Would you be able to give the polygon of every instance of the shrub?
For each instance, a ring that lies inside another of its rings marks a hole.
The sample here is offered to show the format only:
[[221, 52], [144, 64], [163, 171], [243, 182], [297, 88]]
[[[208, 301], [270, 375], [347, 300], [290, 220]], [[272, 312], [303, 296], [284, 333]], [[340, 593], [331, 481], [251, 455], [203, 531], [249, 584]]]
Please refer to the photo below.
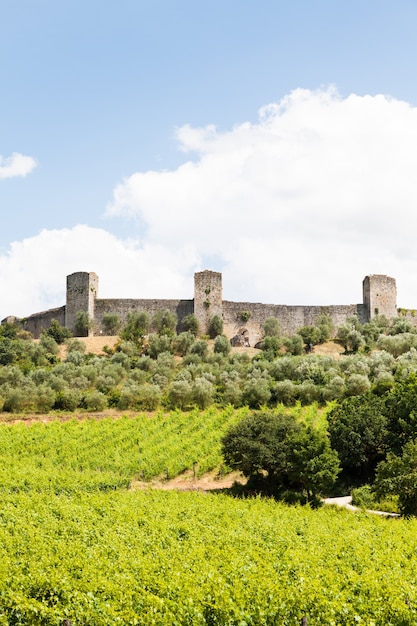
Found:
[[49, 327], [43, 335], [45, 334], [50, 337], [54, 339], [57, 344], [61, 344], [65, 342], [65, 340], [71, 337], [72, 335], [71, 331], [67, 328], [61, 325], [56, 319], [52, 319]]
[[192, 401], [201, 409], [205, 409], [213, 403], [214, 393], [215, 390], [213, 384], [203, 377], [200, 377], [195, 380], [192, 386]]
[[197, 340], [191, 345], [190, 350], [190, 354], [193, 355], [197, 355], [203, 358], [207, 355], [208, 349], [208, 343], [207, 341], [203, 339], [198, 339], [200, 340]]
[[264, 322], [262, 326], [264, 335], [265, 337], [270, 336], [280, 336], [280, 325], [278, 319], [274, 317], [268, 317]]
[[226, 356], [230, 353], [231, 347], [231, 345], [229, 339], [224, 335], [218, 335], [215, 340], [213, 349], [215, 353], [218, 353], [223, 355]]
[[185, 380], [178, 380], [173, 382], [170, 389], [168, 393], [168, 401], [169, 405], [173, 408], [178, 408], [183, 410], [189, 405], [191, 398], [192, 393], [192, 389], [190, 383]]
[[172, 337], [174, 335], [177, 322], [177, 317], [168, 310], [163, 311], [157, 311], [152, 319], [152, 327], [155, 332], [160, 335], [164, 335]]
[[77, 336], [83, 337], [88, 335], [88, 331], [92, 328], [93, 322], [88, 313], [84, 310], [80, 310], [76, 313], [74, 327]]
[[122, 329], [119, 334], [122, 340], [142, 345], [143, 339], [148, 332], [150, 323], [149, 315], [144, 311], [132, 311], [127, 314], [125, 326]]
[[222, 335], [223, 331], [223, 323], [222, 319], [219, 315], [215, 315], [210, 319], [209, 326], [209, 337], [214, 340], [217, 336]]
[[101, 411], [107, 408], [108, 403], [107, 402], [107, 397], [99, 391], [95, 390], [86, 394], [83, 398], [83, 404], [86, 409], [90, 411]]
[[182, 326], [185, 332], [188, 332], [195, 336], [198, 334], [199, 330], [199, 323], [198, 319], [195, 314], [190, 314], [186, 316], [185, 316], [182, 321]]
[[254, 377], [246, 382], [243, 388], [243, 401], [251, 408], [258, 408], [268, 403], [271, 397], [271, 393], [267, 379]]
[[121, 322], [120, 318], [117, 314], [111, 313], [104, 313], [102, 320], [102, 324], [107, 335], [117, 335], [118, 332], [121, 326]]
[[82, 398], [81, 393], [75, 390], [71, 389], [65, 389], [57, 392], [55, 401], [53, 409], [69, 411], [73, 411], [81, 405]]
[[189, 350], [191, 346], [195, 340], [195, 336], [191, 331], [187, 331], [181, 333], [174, 339], [173, 346], [174, 351], [176, 355], [184, 356]]

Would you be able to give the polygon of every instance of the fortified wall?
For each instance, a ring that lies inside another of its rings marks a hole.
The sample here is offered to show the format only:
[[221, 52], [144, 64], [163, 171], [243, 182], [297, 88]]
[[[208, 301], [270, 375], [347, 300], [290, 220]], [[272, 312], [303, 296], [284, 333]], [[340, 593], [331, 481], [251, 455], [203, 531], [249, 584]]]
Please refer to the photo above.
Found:
[[224, 301], [222, 295], [222, 273], [206, 270], [194, 274], [194, 298], [189, 300], [133, 299], [99, 299], [98, 294], [99, 277], [93, 272], [77, 272], [67, 276], [66, 302], [64, 306], [32, 315], [19, 322], [35, 337], [39, 337], [42, 330], [48, 328], [52, 319], [56, 319], [60, 324], [69, 328], [74, 334], [77, 315], [82, 311], [87, 314], [92, 323], [88, 333], [94, 335], [105, 333], [104, 316], [109, 313], [117, 315], [123, 324], [131, 311], [145, 311], [151, 316], [160, 311], [168, 310], [177, 317], [179, 329], [185, 316], [194, 313], [199, 320], [201, 333], [207, 333], [211, 318], [215, 315], [222, 317], [225, 335], [244, 345], [253, 346], [262, 339], [262, 325], [268, 317], [276, 317], [284, 335], [292, 335], [305, 325], [314, 325], [318, 317], [323, 314], [328, 314], [336, 328], [343, 324], [348, 317], [357, 316], [362, 324], [379, 315], [383, 315], [389, 319], [397, 317], [398, 313], [396, 298], [396, 279], [383, 275], [369, 275], [363, 281], [363, 300], [362, 304], [317, 306], [300, 306]]

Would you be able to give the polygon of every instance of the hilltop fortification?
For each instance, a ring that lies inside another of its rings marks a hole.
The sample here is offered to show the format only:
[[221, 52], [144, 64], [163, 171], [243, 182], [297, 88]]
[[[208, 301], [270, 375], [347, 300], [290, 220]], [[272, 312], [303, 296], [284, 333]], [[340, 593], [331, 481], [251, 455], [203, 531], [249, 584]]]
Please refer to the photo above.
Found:
[[242, 344], [254, 346], [262, 337], [262, 325], [268, 317], [278, 318], [282, 332], [287, 335], [291, 335], [305, 325], [313, 325], [321, 314], [328, 314], [336, 328], [343, 324], [348, 317], [357, 316], [362, 324], [379, 315], [383, 315], [390, 319], [397, 317], [398, 312], [396, 300], [397, 296], [395, 279], [384, 275], [368, 275], [363, 281], [363, 302], [359, 304], [343, 305], [301, 306], [224, 301], [222, 295], [222, 273], [205, 270], [194, 274], [194, 298], [189, 300], [155, 299], [99, 299], [98, 294], [99, 278], [94, 272], [77, 272], [67, 276], [66, 304], [61, 307], [34, 314], [20, 321], [24, 327], [36, 337], [55, 319], [76, 334], [75, 324], [77, 315], [82, 311], [87, 314], [91, 323], [88, 332], [91, 336], [106, 332], [103, 317], [109, 313], [117, 315], [123, 324], [130, 311], [145, 311], [152, 315], [158, 311], [168, 310], [177, 317], [179, 328], [184, 317], [193, 312], [199, 320], [201, 332], [206, 334], [211, 318], [216, 314], [223, 320], [225, 334], [230, 338], [235, 337], [242, 338]]

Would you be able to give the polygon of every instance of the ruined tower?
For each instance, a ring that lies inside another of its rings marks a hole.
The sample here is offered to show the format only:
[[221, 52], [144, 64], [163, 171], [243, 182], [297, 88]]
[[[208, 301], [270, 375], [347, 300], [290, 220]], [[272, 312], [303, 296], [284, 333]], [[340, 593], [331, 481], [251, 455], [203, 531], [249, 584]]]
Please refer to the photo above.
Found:
[[222, 305], [222, 273], [206, 270], [194, 274], [194, 313], [199, 320], [201, 332], [206, 333], [208, 332], [210, 321], [213, 316], [217, 315], [222, 319], [223, 308]]
[[[94, 320], [95, 306], [95, 300], [98, 294], [98, 276], [93, 272], [77, 272], [67, 276], [66, 302], [65, 315], [65, 326], [69, 328], [74, 333], [77, 315], [79, 311], [85, 312], [90, 320]], [[88, 335], [92, 334], [92, 330], [88, 329]]]
[[378, 315], [382, 315], [389, 319], [397, 318], [397, 304], [396, 302], [397, 296], [395, 279], [384, 275], [375, 274], [366, 276], [363, 281], [363, 303], [366, 309], [369, 321]]

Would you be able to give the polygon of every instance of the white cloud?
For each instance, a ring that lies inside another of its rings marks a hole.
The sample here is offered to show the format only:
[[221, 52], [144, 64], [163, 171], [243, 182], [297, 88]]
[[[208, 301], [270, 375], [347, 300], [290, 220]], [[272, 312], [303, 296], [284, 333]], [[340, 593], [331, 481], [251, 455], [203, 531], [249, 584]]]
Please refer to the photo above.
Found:
[[24, 177], [32, 171], [37, 166], [36, 161], [32, 157], [23, 155], [19, 153], [13, 153], [9, 158], [5, 158], [0, 155], [0, 179], [3, 179], [17, 177]]
[[224, 299], [282, 304], [352, 304], [362, 302], [362, 280], [366, 274], [381, 273], [397, 278], [399, 306], [417, 309], [417, 249], [415, 239], [417, 227], [417, 178], [414, 171], [417, 160], [417, 109], [406, 103], [380, 96], [350, 96], [342, 99], [334, 89], [314, 92], [297, 90], [279, 102], [262, 108], [257, 123], [246, 123], [222, 133], [212, 126], [202, 129], [185, 126], [177, 131], [179, 146], [189, 159], [176, 170], [137, 172], [117, 186], [107, 214], [114, 217], [131, 216], [134, 240], [123, 241], [104, 230], [81, 225], [71, 229], [42, 231], [39, 235], [12, 244], [6, 255], [0, 256], [1, 319], [10, 313], [22, 316], [65, 303], [65, 276], [76, 271], [94, 271], [99, 274], [101, 297], [193, 298], [193, 272], [204, 268], [222, 271]]
[[129, 297], [134, 298], [193, 298], [192, 276], [194, 268], [198, 262], [192, 249], [185, 246], [179, 251], [174, 252], [157, 245], [147, 244], [139, 248], [137, 242], [120, 240], [104, 230], [80, 225], [70, 229], [41, 231], [39, 235], [12, 244], [7, 254], [0, 257], [0, 291], [3, 295], [1, 301], [0, 320], [9, 315], [23, 316], [65, 304], [66, 275], [79, 271], [95, 271], [99, 276], [99, 296], [105, 298]]
[[296, 90], [279, 102], [261, 108], [257, 124], [245, 123], [227, 132], [219, 132], [212, 126], [197, 129], [185, 126], [176, 131], [180, 149], [194, 156], [174, 171], [152, 171], [135, 173], [117, 186], [106, 214], [136, 216], [146, 227], [146, 241], [173, 251], [192, 244], [204, 263], [213, 256], [219, 260], [217, 270], [224, 270], [224, 291], [229, 299], [256, 300], [292, 304], [361, 302], [361, 281], [367, 273], [383, 273], [403, 278], [408, 292], [400, 294], [401, 302], [412, 300], [417, 307], [417, 294], [413, 295], [413, 277], [417, 269], [417, 255], [415, 246], [417, 186], [415, 167], [417, 160], [417, 109], [404, 102], [380, 95], [340, 97], [335, 88], [324, 91]]

